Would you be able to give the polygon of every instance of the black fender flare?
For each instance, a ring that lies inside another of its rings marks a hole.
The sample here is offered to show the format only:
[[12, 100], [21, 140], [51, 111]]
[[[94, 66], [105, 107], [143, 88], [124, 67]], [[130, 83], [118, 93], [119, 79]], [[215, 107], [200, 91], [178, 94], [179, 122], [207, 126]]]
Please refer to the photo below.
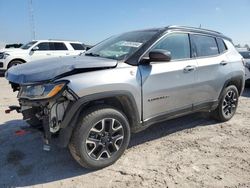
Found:
[[9, 68], [11, 62], [12, 63], [14, 61], [19, 61], [23, 63], [27, 63], [26, 62], [24, 59], [18, 58], [14, 58], [16, 59], [13, 59], [8, 63], [7, 68]]
[[224, 89], [227, 87], [230, 82], [234, 83], [236, 81], [240, 81], [240, 88], [238, 88], [237, 84], [236, 86], [239, 91], [239, 95], [241, 95], [244, 89], [245, 81], [244, 82], [244, 77], [241, 75], [237, 76], [234, 76], [229, 79], [225, 81], [223, 88], [222, 88], [219, 96], [219, 100], [220, 100]]
[[57, 145], [61, 147], [67, 147], [68, 144], [71, 138], [72, 133], [77, 123], [78, 118], [82, 110], [86, 105], [87, 104], [92, 101], [101, 100], [106, 98], [121, 97], [125, 97], [129, 100], [130, 108], [129, 110], [132, 115], [133, 113], [133, 126], [135, 126], [140, 123], [140, 116], [139, 111], [136, 104], [134, 96], [130, 93], [131, 92], [120, 90], [122, 91], [111, 91], [98, 93], [85, 96], [81, 98], [80, 98], [71, 104], [70, 105], [67, 109], [65, 113], [65, 116], [61, 124], [61, 129], [59, 133], [59, 136], [56, 142]]

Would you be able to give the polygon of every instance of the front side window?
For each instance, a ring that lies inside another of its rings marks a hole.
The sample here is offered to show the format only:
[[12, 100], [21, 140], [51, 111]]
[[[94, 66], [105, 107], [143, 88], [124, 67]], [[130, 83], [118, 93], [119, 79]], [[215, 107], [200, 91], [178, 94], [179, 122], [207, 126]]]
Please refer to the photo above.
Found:
[[189, 38], [188, 34], [182, 33], [174, 33], [168, 35], [157, 43], [152, 49], [153, 50], [158, 49], [162, 50], [166, 50], [170, 52], [171, 54], [171, 58], [172, 60], [181, 59], [185, 59], [190, 58], [190, 47]]
[[36, 50], [41, 51], [45, 51], [50, 50], [50, 44], [47, 42], [44, 42], [40, 43], [37, 45], [38, 49]]
[[207, 36], [201, 35], [192, 35], [192, 45], [194, 45], [196, 50], [196, 54], [195, 55], [196, 57], [211, 56], [219, 54], [219, 52], [215, 38]]

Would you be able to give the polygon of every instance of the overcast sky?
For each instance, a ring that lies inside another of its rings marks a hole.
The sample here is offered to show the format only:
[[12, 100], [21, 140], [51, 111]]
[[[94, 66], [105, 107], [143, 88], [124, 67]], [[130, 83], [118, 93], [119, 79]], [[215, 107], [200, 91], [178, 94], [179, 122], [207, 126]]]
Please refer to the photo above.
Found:
[[[160, 27], [170, 25], [183, 25], [199, 27], [200, 23], [204, 29], [205, 28], [211, 29], [219, 31], [232, 38], [235, 44], [242, 43], [240, 44], [250, 43], [250, 24], [248, 20], [250, 13], [250, 0], [190, 0], [110, 0], [33, 0], [34, 19], [36, 39], [69, 39], [81, 41], [85, 43], [94, 44], [114, 34], [137, 29], [156, 27]], [[0, 34], [0, 42], [12, 43], [15, 42], [26, 42], [32, 39], [29, 8], [29, 0], [0, 0], [0, 15], [1, 19]]]

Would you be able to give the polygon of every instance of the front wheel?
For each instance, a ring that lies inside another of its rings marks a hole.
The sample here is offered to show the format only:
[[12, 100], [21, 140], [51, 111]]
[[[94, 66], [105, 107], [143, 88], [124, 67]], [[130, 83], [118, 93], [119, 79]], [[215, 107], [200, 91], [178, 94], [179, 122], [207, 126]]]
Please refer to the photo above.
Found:
[[220, 99], [218, 107], [212, 112], [213, 116], [213, 117], [222, 122], [224, 122], [230, 120], [234, 115], [236, 111], [238, 104], [239, 95], [238, 90], [234, 85], [231, 85], [224, 89], [222, 93], [221, 99]]
[[23, 63], [23, 62], [18, 60], [14, 60], [10, 62], [8, 66], [8, 69], [14, 66], [16, 66]]
[[98, 169], [103, 168], [112, 164], [119, 159], [126, 149], [129, 143], [130, 137], [130, 129], [128, 121], [124, 114], [117, 110], [111, 107], [98, 107], [90, 109], [85, 115], [79, 119], [78, 125], [74, 131], [69, 146], [70, 151], [73, 157], [81, 166], [92, 169]]

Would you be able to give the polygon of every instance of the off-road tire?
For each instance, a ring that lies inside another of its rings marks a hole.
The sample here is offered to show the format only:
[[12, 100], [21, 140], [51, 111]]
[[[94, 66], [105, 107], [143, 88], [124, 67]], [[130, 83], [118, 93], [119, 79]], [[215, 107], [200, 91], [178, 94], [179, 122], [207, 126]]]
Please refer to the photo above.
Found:
[[[234, 115], [236, 111], [238, 104], [239, 94], [238, 90], [235, 85], [231, 85], [227, 87], [226, 87], [223, 91], [220, 98], [218, 106], [213, 112], [212, 110], [212, 117], [221, 122], [224, 122], [230, 120]], [[228, 116], [225, 112], [228, 105], [228, 108], [231, 107], [230, 114], [228, 111]], [[233, 96], [230, 97], [230, 94], [231, 92]]]
[[[112, 107], [108, 106], [102, 106], [104, 105], [90, 108], [87, 112], [81, 114], [78, 120], [76, 127], [73, 132], [72, 137], [69, 144], [69, 149], [74, 159], [83, 167], [90, 169], [100, 169], [110, 165], [114, 163], [119, 159], [126, 149], [129, 143], [130, 139], [130, 130], [129, 123], [126, 117], [123, 113], [116, 109]], [[104, 119], [108, 119], [112, 118], [120, 122], [123, 130], [123, 139], [121, 144], [118, 150], [109, 158], [96, 160], [92, 158], [88, 153], [87, 145], [86, 144], [89, 137], [91, 131], [96, 124]]]

